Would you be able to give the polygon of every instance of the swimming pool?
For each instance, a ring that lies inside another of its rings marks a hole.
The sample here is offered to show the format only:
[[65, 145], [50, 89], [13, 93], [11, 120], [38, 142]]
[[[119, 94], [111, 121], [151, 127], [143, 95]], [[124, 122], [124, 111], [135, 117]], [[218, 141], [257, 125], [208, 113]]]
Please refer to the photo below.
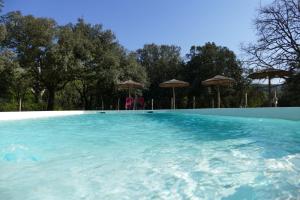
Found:
[[86, 114], [70, 116], [12, 121], [0, 121], [0, 199], [6, 200], [65, 199], [110, 199], [238, 199], [300, 199], [300, 121], [262, 118], [250, 118], [202, 115], [197, 113], [173, 112], [141, 113]]

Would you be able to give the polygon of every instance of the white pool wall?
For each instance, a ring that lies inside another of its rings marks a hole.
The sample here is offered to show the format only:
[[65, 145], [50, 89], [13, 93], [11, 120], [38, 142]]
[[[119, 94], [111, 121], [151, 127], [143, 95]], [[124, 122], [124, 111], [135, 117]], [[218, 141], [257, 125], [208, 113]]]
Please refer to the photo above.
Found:
[[26, 111], [24, 112], [0, 112], [0, 121], [5, 120], [14, 120], [29, 119], [40, 118], [55, 117], [64, 116], [77, 115], [91, 113], [95, 113], [95, 110], [94, 112], [90, 111]]
[[[300, 107], [280, 107], [274, 108], [236, 108], [204, 109], [187, 109], [165, 110], [153, 110], [153, 112], [158, 113], [171, 112], [192, 113], [204, 115], [215, 115], [224, 116], [243, 117], [264, 118], [295, 120], [300, 121]], [[130, 113], [149, 112], [149, 110], [147, 111], [119, 111], [119, 113]], [[117, 111], [104, 111], [107, 113], [114, 113]]]
[[[196, 113], [204, 115], [212, 115], [240, 117], [270, 118], [278, 119], [295, 120], [300, 121], [300, 107], [294, 107], [284, 108], [232, 108], [210, 109], [191, 109], [169, 110], [154, 110], [153, 112], [159, 113], [168, 112]], [[26, 111], [27, 112], [0, 112], [0, 121], [7, 120], [17, 120], [38, 118], [53, 117], [65, 116], [86, 114], [90, 114], [99, 113], [103, 111]], [[138, 111], [104, 111], [104, 112], [109, 114], [120, 113], [126, 114], [127, 113], [142, 113], [149, 112], [149, 110], [142, 110]]]
[[276, 108], [232, 108], [210, 109], [202, 109], [188, 110], [184, 110], [184, 112], [191, 113], [197, 113], [205, 115], [214, 115], [229, 116], [244, 117], [265, 118], [281, 119], [294, 120], [299, 120], [300, 122], [300, 107], [278, 107]]

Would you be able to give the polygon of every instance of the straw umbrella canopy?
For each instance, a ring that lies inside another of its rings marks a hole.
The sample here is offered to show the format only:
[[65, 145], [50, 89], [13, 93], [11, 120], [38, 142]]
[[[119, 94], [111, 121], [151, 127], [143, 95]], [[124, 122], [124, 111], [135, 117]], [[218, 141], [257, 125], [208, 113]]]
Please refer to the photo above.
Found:
[[173, 109], [177, 108], [176, 107], [175, 94], [175, 88], [179, 88], [188, 87], [189, 85], [189, 83], [184, 81], [173, 79], [172, 80], [166, 81], [162, 83], [159, 84], [160, 87], [165, 88], [172, 88], [173, 94]]
[[274, 78], [285, 78], [293, 74], [289, 71], [282, 70], [280, 69], [269, 68], [267, 69], [261, 70], [250, 74], [248, 77], [252, 79], [268, 79], [268, 91], [269, 103], [271, 107], [272, 102], [271, 89], [271, 80]]
[[231, 78], [219, 75], [217, 75], [212, 78], [208, 79], [204, 81], [202, 81], [202, 84], [206, 86], [217, 86], [218, 100], [218, 107], [219, 109], [221, 104], [220, 91], [220, 86], [230, 86], [234, 81], [235, 83], [235, 80]]
[[130, 98], [131, 95], [131, 89], [142, 89], [144, 88], [144, 84], [137, 82], [136, 82], [132, 80], [128, 80], [123, 82], [118, 83], [119, 88], [122, 89], [128, 89], [128, 94]]

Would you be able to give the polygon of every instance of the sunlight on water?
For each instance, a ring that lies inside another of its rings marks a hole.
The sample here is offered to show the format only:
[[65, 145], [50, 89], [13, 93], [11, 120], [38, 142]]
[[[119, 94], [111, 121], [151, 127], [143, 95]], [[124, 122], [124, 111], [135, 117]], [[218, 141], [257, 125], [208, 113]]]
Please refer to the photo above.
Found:
[[99, 114], [5, 122], [0, 122], [0, 199], [7, 200], [72, 199], [108, 199], [222, 199], [226, 200], [237, 199], [300, 199], [300, 122], [283, 120], [205, 116], [194, 114], [179, 113], [129, 114]]

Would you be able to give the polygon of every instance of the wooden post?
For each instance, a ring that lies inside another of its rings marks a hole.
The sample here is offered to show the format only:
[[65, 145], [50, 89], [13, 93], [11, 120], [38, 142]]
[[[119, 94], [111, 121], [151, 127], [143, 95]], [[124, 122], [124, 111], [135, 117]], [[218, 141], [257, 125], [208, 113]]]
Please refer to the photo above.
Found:
[[154, 110], [154, 101], [155, 100], [151, 99], [151, 109]]
[[19, 101], [19, 110], [21, 113], [22, 109], [22, 98], [20, 96]]
[[220, 92], [220, 88], [218, 84], [217, 88], [218, 98], [218, 108], [220, 108], [221, 103]]
[[118, 112], [120, 109], [120, 98], [118, 98], [117, 107]]
[[211, 99], [211, 107], [214, 108], [214, 96], [213, 96], [211, 87], [208, 87], [208, 92], [209, 96]]
[[196, 99], [195, 101], [195, 96], [193, 96], [193, 109], [195, 109], [195, 105], [196, 101], [195, 103]]
[[245, 108], [249, 107], [248, 106], [248, 96], [246, 91], [245, 96]]
[[177, 108], [176, 107], [176, 103], [175, 94], [175, 88], [173, 86], [172, 90], [173, 88], [173, 109]]
[[269, 106], [272, 107], [272, 102], [271, 87], [271, 79], [272, 78], [268, 77], [268, 92]]
[[104, 105], [103, 98], [101, 98], [101, 106], [102, 112], [104, 109]]
[[274, 106], [277, 107], [278, 105], [277, 91], [277, 88], [275, 88], [274, 95]]
[[137, 102], [136, 103], [137, 98], [136, 91], [134, 91], [134, 97], [133, 106], [133, 110], [136, 110], [136, 106]]

